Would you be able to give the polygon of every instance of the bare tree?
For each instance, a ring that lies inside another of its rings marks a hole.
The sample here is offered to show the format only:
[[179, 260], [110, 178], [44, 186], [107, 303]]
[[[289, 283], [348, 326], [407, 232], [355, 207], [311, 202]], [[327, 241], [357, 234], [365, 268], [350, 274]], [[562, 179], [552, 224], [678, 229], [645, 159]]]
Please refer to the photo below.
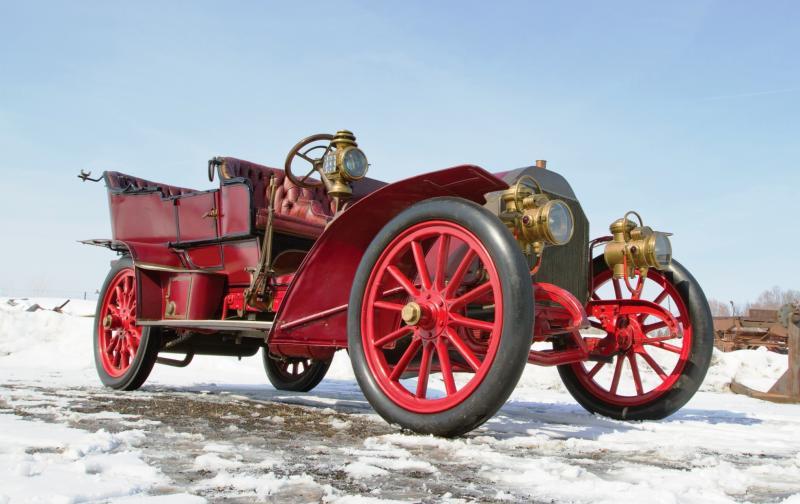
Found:
[[713, 298], [708, 300], [711, 311], [712, 316], [717, 317], [727, 317], [731, 316], [731, 305], [727, 302], [723, 302]]
[[800, 302], [800, 291], [791, 289], [783, 289], [778, 286], [775, 286], [770, 289], [763, 291], [752, 305], [753, 308], [772, 309], [777, 309], [786, 304], [795, 304]]

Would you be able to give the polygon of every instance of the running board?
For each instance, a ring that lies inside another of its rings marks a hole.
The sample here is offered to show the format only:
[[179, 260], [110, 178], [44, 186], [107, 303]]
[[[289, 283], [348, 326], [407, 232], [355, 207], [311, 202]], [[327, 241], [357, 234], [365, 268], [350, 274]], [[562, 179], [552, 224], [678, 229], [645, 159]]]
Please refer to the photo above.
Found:
[[219, 331], [269, 331], [273, 326], [273, 322], [269, 321], [228, 320], [177, 320], [165, 319], [163, 320], [146, 320], [138, 321], [136, 325], [145, 326], [157, 326], [192, 329], [201, 329]]

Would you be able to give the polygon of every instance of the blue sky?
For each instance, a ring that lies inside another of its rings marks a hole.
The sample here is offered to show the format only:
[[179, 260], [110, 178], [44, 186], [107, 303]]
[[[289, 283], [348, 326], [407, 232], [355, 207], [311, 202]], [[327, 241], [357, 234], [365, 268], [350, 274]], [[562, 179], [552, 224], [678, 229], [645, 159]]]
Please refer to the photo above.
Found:
[[389, 181], [456, 164], [475, 163], [498, 172], [544, 159], [571, 182], [592, 222], [592, 235], [606, 234], [608, 224], [629, 209], [639, 210], [650, 226], [674, 233], [674, 256], [691, 269], [710, 297], [746, 301], [772, 285], [800, 289], [800, 176], [794, 165], [800, 157], [800, 4], [793, 2], [699, 1], [683, 2], [127, 2], [0, 2], [4, 30], [0, 43], [0, 221], [4, 237], [0, 255], [0, 294], [41, 292], [69, 296], [99, 288], [112, 254], [75, 243], [78, 239], [110, 236], [105, 191], [99, 184], [82, 184], [74, 177], [80, 169], [117, 170], [173, 184], [205, 189], [205, 161], [215, 155], [229, 155], [277, 166], [296, 140], [313, 133], [352, 128], [371, 160], [371, 176]]

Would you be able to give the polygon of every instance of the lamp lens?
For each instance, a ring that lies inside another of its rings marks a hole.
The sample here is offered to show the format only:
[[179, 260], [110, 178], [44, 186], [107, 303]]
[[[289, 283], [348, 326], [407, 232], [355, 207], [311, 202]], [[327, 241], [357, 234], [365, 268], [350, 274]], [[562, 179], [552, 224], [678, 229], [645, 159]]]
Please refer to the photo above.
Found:
[[556, 245], [560, 245], [568, 242], [572, 236], [574, 226], [572, 213], [565, 203], [559, 200], [551, 201], [551, 208], [548, 214], [548, 220], [547, 224], [551, 235]]
[[655, 235], [654, 252], [654, 256], [659, 267], [667, 267], [671, 262], [672, 253], [671, 242], [665, 233], [656, 232]]
[[343, 162], [343, 168], [346, 176], [352, 179], [359, 179], [364, 177], [368, 168], [368, 163], [365, 154], [359, 148], [351, 148], [344, 153]]

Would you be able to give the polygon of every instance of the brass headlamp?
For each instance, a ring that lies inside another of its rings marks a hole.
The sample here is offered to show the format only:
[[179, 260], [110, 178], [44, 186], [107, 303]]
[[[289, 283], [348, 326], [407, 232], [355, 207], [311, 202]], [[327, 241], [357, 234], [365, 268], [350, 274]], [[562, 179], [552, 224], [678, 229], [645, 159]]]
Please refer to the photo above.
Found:
[[330, 143], [332, 150], [324, 156], [322, 170], [326, 180], [326, 187], [329, 195], [335, 198], [347, 199], [353, 194], [349, 183], [364, 178], [368, 169], [368, 161], [362, 150], [357, 147], [356, 138], [350, 130], [340, 130], [334, 136]]
[[[505, 191], [501, 196], [501, 218], [510, 229], [527, 253], [540, 254], [546, 244], [563, 245], [571, 239], [574, 229], [574, 218], [569, 206], [563, 201], [559, 199], [550, 199], [542, 190], [538, 182], [532, 176], [526, 175], [519, 179], [513, 187]], [[531, 181], [537, 192], [524, 182]]]
[[[641, 217], [637, 212], [629, 211], [624, 217], [613, 222], [610, 227], [613, 238], [605, 247], [604, 256], [606, 262], [613, 272], [614, 278], [620, 279], [626, 276], [633, 277], [635, 270], [638, 269], [646, 274], [648, 267], [663, 270], [670, 266], [672, 257], [671, 243], [669, 239], [670, 233], [658, 232], [647, 226], [644, 226]], [[627, 217], [632, 214], [639, 219], [639, 226]]]

